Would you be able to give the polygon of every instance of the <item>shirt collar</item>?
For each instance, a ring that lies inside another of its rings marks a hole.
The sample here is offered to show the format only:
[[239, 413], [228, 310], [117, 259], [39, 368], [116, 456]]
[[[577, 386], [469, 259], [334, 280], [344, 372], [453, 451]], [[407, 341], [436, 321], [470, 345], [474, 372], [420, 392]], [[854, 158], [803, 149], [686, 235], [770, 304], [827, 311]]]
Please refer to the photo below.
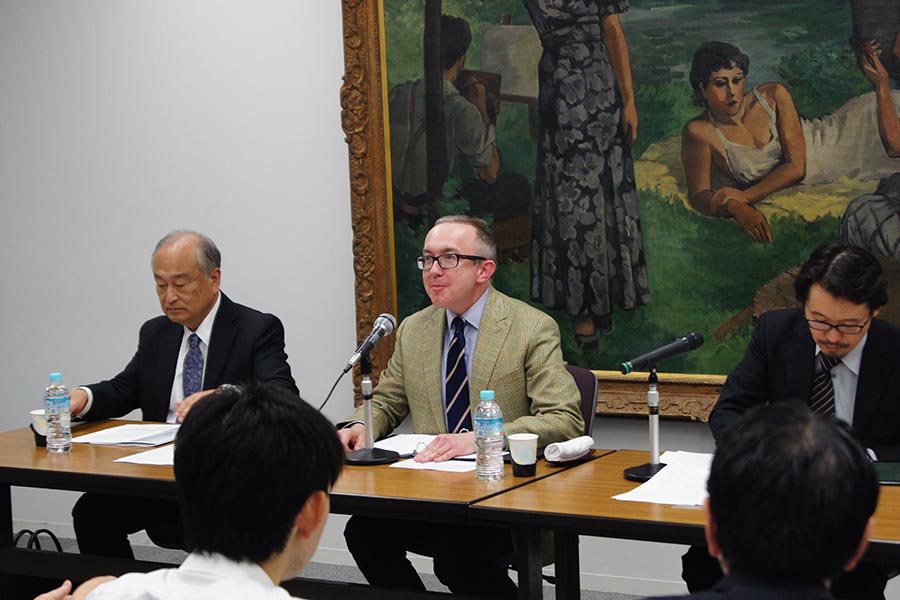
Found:
[[189, 337], [194, 332], [206, 346], [209, 347], [212, 329], [215, 318], [220, 305], [222, 295], [219, 291], [215, 304], [203, 320], [196, 330], [192, 332], [189, 328], [183, 325], [185, 337]]
[[458, 315], [450, 310], [446, 310], [447, 327], [449, 331], [452, 326], [452, 322], [456, 316], [462, 317], [465, 322], [473, 327], [477, 330], [480, 326], [480, 322], [482, 318], [490, 287], [488, 287], [479, 299], [467, 310], [463, 313]]
[[[858, 376], [860, 369], [862, 356], [868, 335], [868, 330], [863, 336], [859, 343], [849, 353], [842, 357], [841, 362], [854, 374]], [[820, 354], [821, 350], [816, 344], [816, 355]]]
[[261, 566], [249, 560], [238, 562], [217, 553], [192, 552], [178, 569], [182, 571], [197, 571], [222, 575], [222, 579], [233, 578], [236, 571], [242, 572], [247, 579], [253, 580], [264, 586], [275, 587], [271, 579]]

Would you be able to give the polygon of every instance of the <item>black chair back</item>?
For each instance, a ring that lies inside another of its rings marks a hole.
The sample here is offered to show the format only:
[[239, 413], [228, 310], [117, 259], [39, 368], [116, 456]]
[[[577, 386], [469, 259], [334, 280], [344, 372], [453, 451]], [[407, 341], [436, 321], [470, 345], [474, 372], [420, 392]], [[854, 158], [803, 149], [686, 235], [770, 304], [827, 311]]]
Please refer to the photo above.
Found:
[[592, 431], [593, 422], [596, 411], [599, 384], [596, 375], [588, 369], [572, 365], [567, 365], [566, 368], [573, 377], [579, 390], [581, 397], [580, 408], [585, 424], [584, 435], [590, 436]]

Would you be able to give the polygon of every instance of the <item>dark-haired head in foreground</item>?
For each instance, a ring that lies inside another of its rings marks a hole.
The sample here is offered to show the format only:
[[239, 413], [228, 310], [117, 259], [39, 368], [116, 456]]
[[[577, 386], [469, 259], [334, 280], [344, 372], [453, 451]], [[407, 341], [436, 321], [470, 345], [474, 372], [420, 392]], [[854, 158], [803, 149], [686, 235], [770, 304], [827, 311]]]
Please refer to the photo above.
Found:
[[[322, 525], [328, 513], [327, 494], [339, 475], [343, 462], [343, 451], [331, 423], [295, 395], [276, 386], [252, 385], [245, 388], [229, 388], [218, 391], [207, 401], [198, 402], [181, 425], [176, 439], [175, 468], [177, 496], [186, 525], [188, 545], [192, 551], [221, 554], [233, 560], [262, 563], [282, 552], [295, 535], [302, 535], [305, 512], [318, 510], [310, 504], [321, 504], [324, 509]], [[306, 559], [311, 557], [321, 532], [319, 527]]]
[[309, 561], [315, 552], [329, 512], [329, 491], [343, 468], [343, 451], [332, 424], [293, 392], [274, 384], [251, 384], [243, 388], [226, 386], [197, 401], [186, 417], [177, 433], [174, 461], [176, 491], [186, 527], [186, 536], [191, 552], [180, 567], [144, 573], [130, 573], [95, 588], [90, 597], [97, 600], [242, 600], [246, 599], [287, 600], [291, 596], [277, 584], [296, 575]]
[[844, 425], [812, 413], [800, 402], [784, 402], [759, 407], [747, 413], [718, 445], [708, 482], [707, 540], [711, 554], [719, 558], [725, 571], [739, 571], [768, 582], [826, 582], [843, 570], [852, 570], [867, 545], [869, 521], [876, 507], [879, 489], [876, 473], [866, 453]]

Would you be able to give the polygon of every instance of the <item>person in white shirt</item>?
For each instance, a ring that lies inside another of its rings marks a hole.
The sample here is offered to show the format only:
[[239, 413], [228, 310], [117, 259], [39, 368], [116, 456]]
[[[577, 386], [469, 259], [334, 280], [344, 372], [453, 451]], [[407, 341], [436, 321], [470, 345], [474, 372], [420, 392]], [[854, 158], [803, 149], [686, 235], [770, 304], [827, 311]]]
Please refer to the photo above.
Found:
[[178, 501], [184, 517], [187, 541], [192, 552], [180, 567], [145, 573], [130, 573], [97, 587], [88, 596], [88, 600], [203, 600], [289, 599], [291, 595], [278, 584], [294, 576], [306, 566], [316, 549], [329, 512], [329, 491], [341, 472], [344, 454], [332, 423], [285, 388], [270, 384], [251, 384], [245, 388], [229, 386], [195, 403], [177, 433], [174, 468]]

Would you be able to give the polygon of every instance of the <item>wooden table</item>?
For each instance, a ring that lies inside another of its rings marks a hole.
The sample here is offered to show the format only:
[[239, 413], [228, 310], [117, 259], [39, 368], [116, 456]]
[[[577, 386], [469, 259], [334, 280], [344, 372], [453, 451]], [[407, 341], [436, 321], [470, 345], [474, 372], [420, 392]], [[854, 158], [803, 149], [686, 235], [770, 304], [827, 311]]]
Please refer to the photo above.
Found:
[[[339, 513], [402, 518], [406, 519], [458, 523], [469, 522], [471, 506], [475, 503], [507, 493], [511, 490], [527, 487], [564, 471], [570, 465], [554, 465], [542, 459], [538, 461], [535, 477], [513, 477], [510, 463], [505, 465], [505, 478], [490, 482], [476, 480], [474, 472], [458, 473], [392, 468], [388, 465], [370, 466], [346, 466], [331, 493], [331, 511]], [[542, 598], [543, 582], [541, 577], [542, 555], [539, 536], [523, 530], [517, 540], [519, 552], [518, 581], [520, 598]], [[611, 450], [594, 450], [594, 457], [602, 456]], [[497, 525], [506, 528], [508, 524]]]
[[[50, 571], [62, 578], [82, 579], [93, 574], [119, 574], [131, 571], [147, 571], [168, 566], [157, 563], [13, 549], [11, 486], [17, 486], [165, 498], [175, 498], [174, 472], [172, 466], [155, 466], [113, 462], [118, 458], [140, 452], [142, 448], [75, 444], [70, 453], [50, 454], [43, 448], [35, 448], [32, 431], [28, 427], [0, 434], [0, 574], [43, 576]], [[346, 466], [331, 494], [331, 512], [457, 523], [470, 522], [470, 505], [562, 473], [566, 467], [554, 466], [540, 460], [534, 477], [512, 477], [510, 464], [505, 466], [506, 478], [493, 482], [478, 481], [473, 473], [455, 473], [391, 468], [387, 466]], [[332, 590], [327, 583], [296, 580], [285, 585], [293, 593], [313, 597], [347, 597], [348, 589]], [[520, 596], [541, 597], [540, 565], [530, 565], [520, 564]], [[131, 422], [113, 420], [78, 425], [72, 430], [75, 436]], [[533, 560], [540, 561], [540, 552], [532, 548], [528, 555]], [[596, 457], [610, 451], [595, 451]]]
[[[548, 480], [537, 481], [532, 484], [474, 504], [471, 509], [473, 520], [508, 525], [529, 530], [552, 529], [555, 535], [557, 598], [578, 598], [580, 594], [577, 538], [579, 534], [680, 544], [704, 543], [704, 514], [701, 507], [687, 507], [614, 500], [612, 496], [632, 490], [640, 484], [624, 480], [623, 469], [647, 462], [647, 452], [624, 450], [615, 452], [567, 470]], [[900, 562], [900, 486], [882, 486], [867, 558]]]

